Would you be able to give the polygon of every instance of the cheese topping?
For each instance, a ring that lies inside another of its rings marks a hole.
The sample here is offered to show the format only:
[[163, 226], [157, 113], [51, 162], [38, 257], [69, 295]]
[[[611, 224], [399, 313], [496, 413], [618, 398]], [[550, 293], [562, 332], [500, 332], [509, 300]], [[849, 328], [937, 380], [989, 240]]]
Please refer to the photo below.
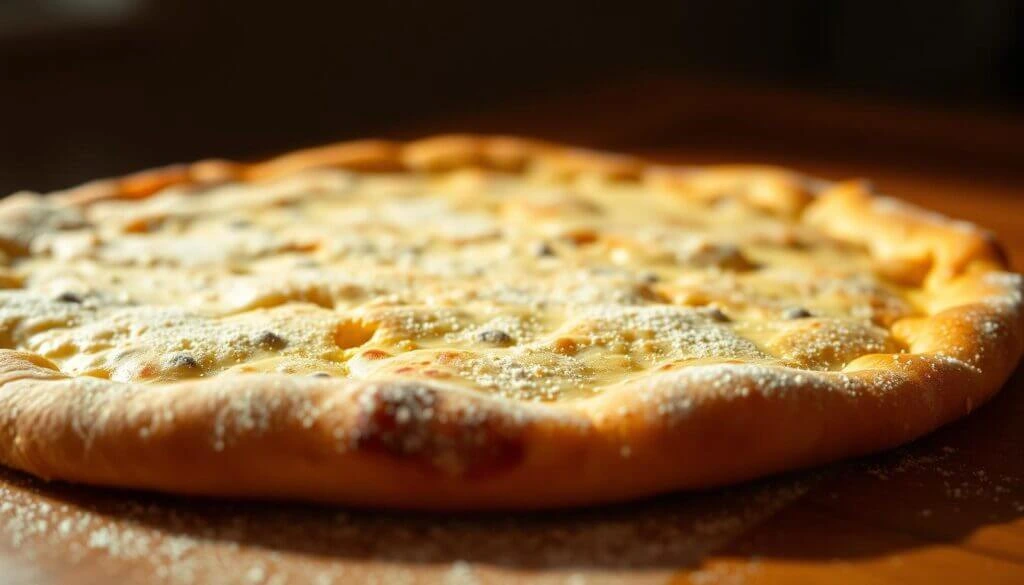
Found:
[[571, 182], [480, 171], [389, 175], [318, 169], [263, 183], [168, 188], [144, 200], [105, 200], [80, 207], [32, 194], [18, 194], [0, 203], [0, 345], [40, 353], [71, 375], [146, 382], [259, 372], [341, 377], [437, 379], [522, 400], [575, 399], [656, 371], [720, 362], [740, 362], [834, 371], [862, 354], [901, 351], [887, 328], [895, 320], [918, 312], [902, 287], [885, 279], [865, 251], [833, 240], [795, 221], [743, 203], [733, 185], [693, 183], [701, 197], [593, 178]]

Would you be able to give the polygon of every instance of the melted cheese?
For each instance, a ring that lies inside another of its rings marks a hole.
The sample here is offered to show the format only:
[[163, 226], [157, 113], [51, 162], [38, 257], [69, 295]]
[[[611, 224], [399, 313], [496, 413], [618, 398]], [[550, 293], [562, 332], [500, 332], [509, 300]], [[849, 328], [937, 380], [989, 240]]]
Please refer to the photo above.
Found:
[[592, 180], [568, 183], [473, 171], [434, 175], [364, 175], [321, 169], [266, 183], [170, 188], [142, 201], [101, 201], [82, 208], [58, 205], [43, 197], [20, 196], [0, 208], [0, 240], [7, 266], [0, 296], [0, 345], [42, 353], [69, 374], [127, 381], [171, 381], [194, 377], [272, 371], [292, 374], [368, 378], [405, 377], [438, 379], [523, 400], [555, 400], [586, 396], [653, 371], [726, 361], [834, 370], [864, 353], [900, 351], [886, 327], [916, 310], [899, 287], [880, 278], [865, 251], [835, 242], [793, 221], [741, 204], [723, 185], [703, 187], [725, 191], [693, 198], [633, 185]]

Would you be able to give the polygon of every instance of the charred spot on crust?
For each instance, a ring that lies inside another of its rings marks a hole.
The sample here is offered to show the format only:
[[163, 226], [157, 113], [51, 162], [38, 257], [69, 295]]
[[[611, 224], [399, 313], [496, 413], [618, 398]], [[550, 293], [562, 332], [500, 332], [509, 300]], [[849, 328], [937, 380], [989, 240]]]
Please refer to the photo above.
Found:
[[533, 244], [532, 251], [533, 255], [537, 257], [552, 257], [556, 255], [555, 249], [547, 242], [543, 241]]
[[380, 453], [402, 460], [412, 460], [433, 472], [472, 478], [498, 474], [515, 466], [523, 460], [525, 449], [516, 429], [483, 409], [468, 403], [463, 409], [448, 403], [444, 393], [419, 383], [410, 382], [377, 387], [360, 397], [361, 408], [355, 444], [358, 449]]
[[713, 321], [721, 323], [727, 323], [733, 320], [718, 307], [714, 306], [709, 306], [701, 310], [707, 317]]
[[642, 299], [658, 303], [667, 303], [671, 300], [663, 294], [651, 287], [650, 284], [642, 283], [635, 287], [635, 294], [639, 296]]
[[791, 307], [786, 309], [782, 313], [782, 318], [789, 320], [794, 320], [812, 317], [812, 313], [804, 307]]
[[739, 272], [749, 271], [758, 268], [758, 265], [749, 260], [740, 247], [729, 243], [703, 241], [696, 244], [681, 254], [679, 260], [682, 264], [693, 266], [697, 268], [714, 268]]
[[282, 349], [288, 345], [287, 339], [272, 331], [264, 331], [257, 338], [257, 344], [261, 347], [272, 350], [278, 350]]
[[83, 302], [83, 298], [79, 295], [73, 292], [67, 291], [58, 295], [55, 299], [57, 302], [77, 304], [81, 304]]
[[652, 271], [641, 273], [640, 278], [640, 282], [647, 284], [652, 284], [660, 282], [661, 278], [658, 274]]
[[166, 364], [171, 368], [186, 371], [199, 370], [200, 365], [192, 354], [182, 352], [171, 355], [168, 359]]
[[326, 372], [315, 372], [309, 375], [312, 377], [317, 378], [328, 378], [332, 376], [328, 373]]
[[509, 334], [503, 331], [495, 329], [491, 329], [478, 332], [476, 335], [476, 340], [483, 343], [487, 343], [492, 345], [505, 346], [510, 345], [514, 340]]

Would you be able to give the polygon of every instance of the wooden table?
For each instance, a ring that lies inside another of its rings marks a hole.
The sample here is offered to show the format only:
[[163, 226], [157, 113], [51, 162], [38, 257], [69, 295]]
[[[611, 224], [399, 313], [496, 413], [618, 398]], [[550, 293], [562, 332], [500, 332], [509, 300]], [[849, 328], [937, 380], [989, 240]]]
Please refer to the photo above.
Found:
[[[1004, 391], [973, 415], [909, 446], [877, 456], [779, 476], [726, 489], [672, 495], [637, 503], [582, 510], [525, 514], [405, 514], [302, 505], [206, 501], [42, 483], [12, 471], [0, 471], [0, 583], [341, 583], [616, 583], [931, 583], [935, 582], [1024, 583], [1024, 370], [1018, 370]], [[785, 164], [828, 178], [872, 177], [883, 190], [995, 229], [1021, 268], [1024, 250], [1024, 176], [1014, 163], [1021, 120], [961, 117], [948, 120], [906, 109], [910, 124], [893, 109], [845, 106], [810, 96], [749, 97], [752, 111], [778, 114], [776, 123], [747, 125], [748, 134], [721, 131], [744, 125], [734, 120], [707, 125], [717, 108], [726, 114], [743, 102], [732, 93], [732, 107], [697, 100], [686, 84], [646, 83], [511, 106], [491, 114], [474, 114], [404, 129], [399, 135], [442, 129], [515, 130], [638, 152], [668, 161], [695, 163], [747, 160]], [[864, 130], [891, 119], [897, 141]], [[931, 163], [896, 153], [892, 145], [932, 153]], [[794, 119], [806, 124], [803, 146], [793, 146]], [[920, 149], [913, 147], [914, 123], [921, 124]], [[818, 123], [800, 115], [801, 107], [818, 115]], [[951, 147], [936, 150], [933, 143], [945, 136]], [[791, 138], [781, 149], [771, 136]], [[836, 149], [833, 140], [847, 140], [848, 147]]]

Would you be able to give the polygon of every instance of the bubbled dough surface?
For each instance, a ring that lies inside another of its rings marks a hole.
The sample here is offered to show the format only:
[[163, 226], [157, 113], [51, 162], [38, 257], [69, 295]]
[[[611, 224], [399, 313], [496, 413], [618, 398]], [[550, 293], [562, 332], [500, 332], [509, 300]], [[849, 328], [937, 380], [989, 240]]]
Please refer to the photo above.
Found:
[[267, 183], [171, 188], [142, 201], [101, 201], [79, 209], [27, 194], [10, 203], [32, 221], [5, 222], [0, 234], [6, 265], [0, 297], [0, 345], [40, 353], [69, 374], [125, 381], [169, 381], [256, 371], [376, 379], [400, 377], [438, 379], [522, 400], [579, 399], [653, 372], [718, 362], [739, 362], [835, 371], [862, 354], [900, 352], [887, 327], [896, 319], [917, 313], [913, 293], [880, 278], [865, 251], [829, 239], [796, 221], [746, 206], [729, 190], [694, 197], [593, 179], [571, 183], [474, 171], [434, 175], [367, 175], [317, 169]]

